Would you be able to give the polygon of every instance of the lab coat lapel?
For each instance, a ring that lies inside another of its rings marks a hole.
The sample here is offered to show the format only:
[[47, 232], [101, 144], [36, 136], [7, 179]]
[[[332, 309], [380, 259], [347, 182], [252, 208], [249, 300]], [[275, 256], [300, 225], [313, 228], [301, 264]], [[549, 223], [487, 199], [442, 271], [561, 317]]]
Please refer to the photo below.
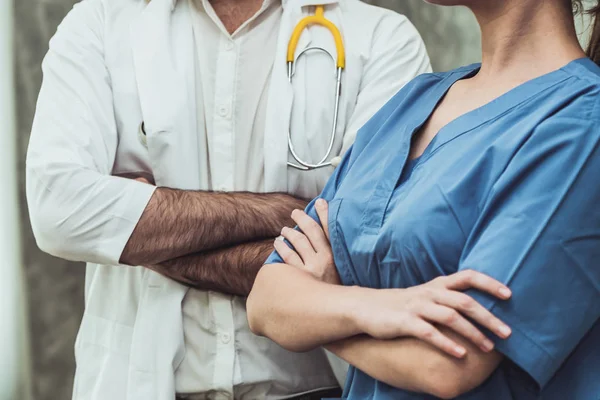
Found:
[[149, 154], [155, 180], [157, 185], [186, 189], [197, 189], [200, 181], [200, 172], [198, 152], [199, 147], [196, 127], [197, 121], [195, 69], [195, 52], [190, 7], [188, 2], [172, 0], [152, 0], [133, 24], [131, 30], [135, 71]]
[[[294, 94], [291, 86], [288, 82], [287, 73], [286, 57], [289, 38], [297, 22], [303, 17], [302, 10], [295, 0], [283, 0], [283, 10], [277, 43], [276, 54], [270, 82], [264, 139], [265, 187], [265, 192], [287, 192], [287, 134], [290, 124], [292, 104]], [[307, 47], [306, 38], [302, 37], [298, 47]]]
[[[194, 168], [199, 161], [197, 133], [194, 56], [194, 41], [188, 2], [177, 2], [173, 0], [152, 0], [133, 23], [131, 29], [134, 67], [152, 171], [157, 185], [186, 189], [198, 189], [200, 168]], [[174, 371], [184, 356], [184, 340], [165, 341], [164, 338], [183, 338], [181, 314], [172, 310], [179, 310], [187, 288], [154, 272], [146, 270], [136, 323], [132, 338], [128, 376], [127, 400], [155, 400], [173, 398], [174, 387]]]

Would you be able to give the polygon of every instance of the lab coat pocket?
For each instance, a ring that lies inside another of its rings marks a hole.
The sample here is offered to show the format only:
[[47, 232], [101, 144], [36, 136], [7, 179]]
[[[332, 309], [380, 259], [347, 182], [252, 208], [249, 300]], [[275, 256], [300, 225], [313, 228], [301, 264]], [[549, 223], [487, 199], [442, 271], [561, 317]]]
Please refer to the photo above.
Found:
[[77, 367], [73, 395], [73, 400], [100, 400], [121, 398], [127, 387], [129, 356], [133, 330], [132, 328], [107, 319], [89, 314], [85, 314], [82, 321], [75, 346], [75, 355]]

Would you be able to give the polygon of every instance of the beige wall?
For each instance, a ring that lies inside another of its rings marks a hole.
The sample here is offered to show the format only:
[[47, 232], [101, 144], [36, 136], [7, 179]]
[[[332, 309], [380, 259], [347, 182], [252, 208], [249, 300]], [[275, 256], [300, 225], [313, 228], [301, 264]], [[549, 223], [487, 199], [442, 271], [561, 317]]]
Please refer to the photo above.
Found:
[[[74, 365], [73, 354], [73, 344], [83, 309], [83, 282], [84, 270], [82, 265], [53, 258], [40, 252], [37, 248], [30, 229], [22, 189], [21, 194], [24, 253], [32, 343], [33, 384], [34, 400], [61, 400], [70, 398]], [[37, 94], [41, 80], [40, 62], [47, 49], [47, 44], [57, 25], [76, 1], [72, 0], [15, 0], [16, 30], [15, 34], [18, 111], [18, 124], [20, 179], [23, 184], [24, 158]], [[465, 9], [442, 9], [425, 4], [420, 0], [373, 0], [372, 2], [387, 7], [396, 8], [410, 17], [424, 36], [435, 68], [441, 70], [476, 61], [479, 53], [479, 34], [473, 19]]]

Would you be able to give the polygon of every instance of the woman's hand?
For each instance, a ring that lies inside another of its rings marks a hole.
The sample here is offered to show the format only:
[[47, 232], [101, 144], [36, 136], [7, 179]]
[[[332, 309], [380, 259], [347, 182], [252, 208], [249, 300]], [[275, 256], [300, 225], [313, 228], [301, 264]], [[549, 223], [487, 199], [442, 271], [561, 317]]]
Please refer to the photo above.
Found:
[[359, 329], [370, 336], [380, 339], [390, 339], [406, 336], [418, 338], [455, 357], [461, 358], [466, 354], [466, 350], [440, 331], [437, 326], [443, 326], [448, 328], [474, 343], [485, 352], [493, 350], [493, 343], [464, 316], [483, 326], [503, 339], [511, 335], [511, 330], [488, 310], [462, 291], [469, 289], [476, 289], [503, 300], [509, 299], [511, 295], [510, 289], [488, 276], [472, 270], [464, 270], [449, 276], [440, 277], [421, 285], [405, 289], [382, 289], [378, 290], [368, 289], [356, 303], [353, 318]]
[[[360, 331], [378, 339], [391, 339], [401, 337], [416, 337], [456, 357], [464, 357], [466, 350], [441, 332], [436, 326], [445, 326], [471, 341], [485, 352], [493, 350], [493, 344], [470, 320], [479, 324], [502, 338], [509, 337], [511, 329], [498, 319], [489, 311], [462, 291], [476, 289], [503, 300], [510, 299], [511, 293], [508, 288], [490, 277], [475, 271], [462, 271], [446, 277], [440, 277], [421, 285], [405, 289], [364, 290], [364, 298], [358, 299], [352, 315]], [[319, 280], [335, 284], [340, 283], [329, 240], [327, 203], [320, 198], [315, 205], [322, 227], [303, 211], [297, 210], [291, 215], [301, 231], [285, 228], [281, 235], [293, 245], [294, 250], [281, 240], [276, 240], [275, 247], [285, 263], [307, 271]]]
[[318, 199], [314, 205], [322, 226], [304, 212], [300, 210], [294, 210], [292, 217], [301, 231], [298, 231], [287, 227], [282, 230], [282, 236], [290, 242], [295, 250], [291, 249], [284, 241], [279, 239], [275, 241], [275, 248], [286, 264], [300, 268], [310, 273], [316, 278], [327, 283], [339, 285], [341, 282], [335, 264], [331, 246], [329, 240], [328, 217], [328, 206], [326, 201], [322, 199]]

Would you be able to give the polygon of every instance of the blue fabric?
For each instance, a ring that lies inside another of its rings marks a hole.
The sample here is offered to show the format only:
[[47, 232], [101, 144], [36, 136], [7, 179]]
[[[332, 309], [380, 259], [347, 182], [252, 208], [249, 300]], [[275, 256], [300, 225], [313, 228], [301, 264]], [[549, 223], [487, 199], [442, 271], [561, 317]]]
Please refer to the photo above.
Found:
[[[406, 168], [412, 134], [422, 126], [452, 84], [478, 72], [478, 64], [443, 74], [426, 74], [412, 81], [362, 128], [354, 145], [320, 196], [330, 202], [329, 228], [336, 264], [344, 284], [378, 288], [406, 288], [466, 269], [479, 270], [508, 285], [514, 291], [511, 301], [503, 302], [477, 292], [469, 293], [514, 329], [508, 340], [494, 338], [498, 349], [506, 359], [484, 384], [459, 399], [516, 400], [597, 400], [600, 396], [600, 197], [600, 69], [588, 59], [575, 60], [563, 68], [526, 83], [478, 109], [456, 119], [441, 130], [418, 160]], [[378, 381], [351, 367], [344, 396], [351, 399], [430, 399], [434, 397], [400, 390]], [[275, 252], [268, 262], [282, 262]], [[312, 203], [308, 207], [309, 215], [316, 217]]]

